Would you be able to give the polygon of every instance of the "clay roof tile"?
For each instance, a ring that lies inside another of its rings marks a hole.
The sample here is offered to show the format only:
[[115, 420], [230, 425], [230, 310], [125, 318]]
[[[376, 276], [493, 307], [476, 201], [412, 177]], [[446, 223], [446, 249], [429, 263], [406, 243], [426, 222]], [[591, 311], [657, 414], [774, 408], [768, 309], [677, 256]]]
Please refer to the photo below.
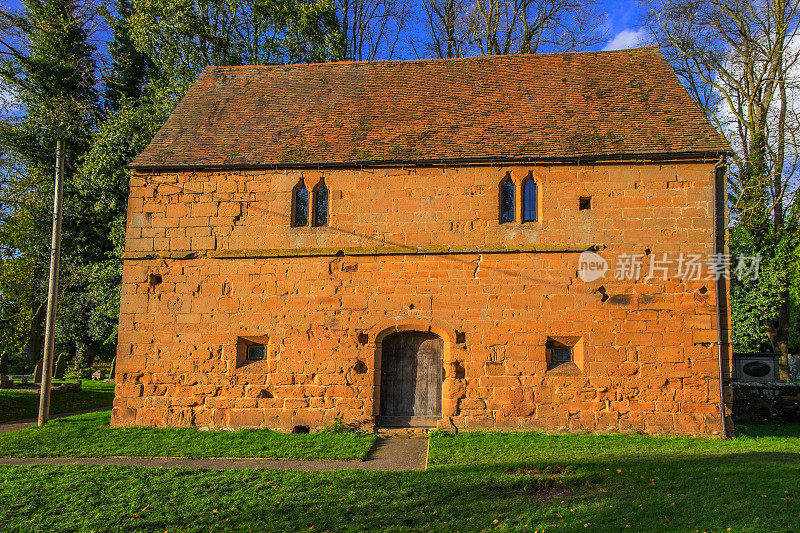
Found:
[[144, 151], [130, 165], [135, 168], [303, 165], [389, 161], [557, 159], [567, 157], [727, 152], [729, 148], [691, 98], [656, 47], [618, 51], [563, 54], [497, 56], [447, 60], [347, 62], [321, 64], [206, 68]]

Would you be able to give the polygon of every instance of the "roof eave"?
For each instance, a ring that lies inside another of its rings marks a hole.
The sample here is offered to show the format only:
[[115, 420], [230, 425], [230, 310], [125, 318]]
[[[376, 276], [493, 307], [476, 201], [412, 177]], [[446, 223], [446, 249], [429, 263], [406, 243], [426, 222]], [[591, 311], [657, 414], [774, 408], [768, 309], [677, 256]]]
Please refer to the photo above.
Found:
[[395, 159], [336, 161], [312, 161], [296, 162], [205, 164], [201, 163], [193, 164], [186, 163], [170, 164], [142, 164], [130, 163], [126, 168], [140, 171], [225, 170], [304, 169], [316, 169], [414, 166], [463, 166], [470, 165], [487, 166], [525, 164], [577, 164], [642, 162], [663, 162], [667, 161], [686, 162], [715, 162], [722, 156], [726, 156], [732, 153], [730, 149], [695, 151], [598, 154], [587, 154], [571, 156], [499, 157], [440, 158], [436, 159]]

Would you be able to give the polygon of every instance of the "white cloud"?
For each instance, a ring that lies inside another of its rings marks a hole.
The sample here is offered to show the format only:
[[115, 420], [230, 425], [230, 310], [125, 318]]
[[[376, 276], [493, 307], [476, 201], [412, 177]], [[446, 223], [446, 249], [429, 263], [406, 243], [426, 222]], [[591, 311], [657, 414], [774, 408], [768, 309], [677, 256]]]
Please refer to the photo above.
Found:
[[642, 28], [637, 29], [627, 28], [618, 33], [611, 39], [609, 40], [604, 48], [605, 51], [614, 50], [618, 50], [632, 48], [639, 46], [644, 42], [646, 35], [646, 30]]

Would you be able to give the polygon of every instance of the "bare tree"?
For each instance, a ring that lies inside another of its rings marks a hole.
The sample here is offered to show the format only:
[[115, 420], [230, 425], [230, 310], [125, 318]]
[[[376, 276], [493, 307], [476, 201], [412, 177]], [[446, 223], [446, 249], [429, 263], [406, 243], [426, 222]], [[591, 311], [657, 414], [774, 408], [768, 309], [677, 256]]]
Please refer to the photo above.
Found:
[[[660, 0], [650, 8], [649, 29], [694, 98], [730, 143], [733, 151], [729, 174], [730, 196], [735, 225], [747, 231], [762, 247], [761, 252], [772, 253], [776, 265], [780, 263], [778, 254], [795, 239], [798, 213], [798, 133], [800, 129], [800, 47], [798, 1], [780, 0]], [[791, 279], [776, 271], [771, 295], [760, 294], [751, 304], [753, 309], [766, 305], [763, 318], [773, 350], [782, 354], [781, 375], [786, 378], [790, 319], [789, 296]]]
[[355, 61], [372, 61], [376, 59], [392, 59], [395, 55], [402, 36], [411, 18], [411, 5], [409, 0], [336, 0], [336, 6], [342, 30], [347, 40], [347, 59]]
[[464, 57], [469, 49], [470, 27], [471, 21], [469, 16], [470, 10], [469, 2], [465, 0], [423, 0], [422, 5], [425, 12], [425, 24], [427, 32], [427, 38], [426, 49], [439, 58], [455, 58]]
[[423, 0], [427, 31], [425, 46], [427, 51], [439, 57], [462, 57], [475, 54], [488, 55], [547, 52], [566, 52], [584, 49], [600, 42], [606, 36], [602, 30], [602, 16], [598, 12], [596, 3], [592, 1], [560, 0], [477, 0], [470, 2], [463, 0]]

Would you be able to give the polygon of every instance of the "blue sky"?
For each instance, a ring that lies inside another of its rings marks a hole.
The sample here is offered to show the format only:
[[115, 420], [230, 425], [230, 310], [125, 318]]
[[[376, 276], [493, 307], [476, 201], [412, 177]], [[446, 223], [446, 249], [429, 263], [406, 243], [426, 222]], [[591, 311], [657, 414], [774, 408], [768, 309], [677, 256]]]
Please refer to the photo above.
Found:
[[612, 24], [615, 34], [625, 29], [638, 28], [643, 22], [644, 11], [639, 0], [600, 0], [605, 12], [609, 15], [609, 22]]
[[[596, 47], [596, 49], [618, 49], [634, 47], [641, 44], [644, 33], [641, 29], [645, 13], [642, 7], [642, 0], [600, 0], [600, 10], [606, 13], [607, 40]], [[21, 5], [19, 0], [4, 0], [11, 9], [20, 9]], [[101, 46], [106, 36], [101, 34], [95, 36], [96, 43]], [[0, 99], [9, 97], [0, 86]]]
[[[600, 10], [606, 13], [607, 17], [606, 21], [607, 39], [604, 43], [600, 43], [595, 48], [599, 50], [605, 49], [609, 50], [629, 48], [640, 45], [644, 35], [642, 26], [645, 13], [642, 7], [642, 0], [600, 0]], [[4, 88], [0, 85], [0, 109], [4, 101], [11, 102], [12, 109], [14, 100], [12, 95], [6, 92]], [[100, 47], [102, 54], [103, 42], [108, 36], [102, 33], [94, 36], [95, 43]], [[21, 8], [20, 0], [4, 0], [10, 8], [17, 9]], [[409, 54], [409, 58], [414, 57]]]
[[[601, 8], [608, 16], [608, 42], [598, 48], [605, 48], [608, 44], [613, 48], [625, 48], [637, 45], [636, 38], [643, 34], [635, 34], [642, 26], [644, 14], [641, 0], [600, 0]], [[3, 0], [11, 9], [21, 7], [19, 0]]]
[[609, 29], [608, 33], [609, 39], [604, 48], [626, 48], [637, 45], [639, 39], [644, 36], [641, 30], [644, 20], [645, 13], [640, 0], [601, 0], [602, 9], [607, 13]]

